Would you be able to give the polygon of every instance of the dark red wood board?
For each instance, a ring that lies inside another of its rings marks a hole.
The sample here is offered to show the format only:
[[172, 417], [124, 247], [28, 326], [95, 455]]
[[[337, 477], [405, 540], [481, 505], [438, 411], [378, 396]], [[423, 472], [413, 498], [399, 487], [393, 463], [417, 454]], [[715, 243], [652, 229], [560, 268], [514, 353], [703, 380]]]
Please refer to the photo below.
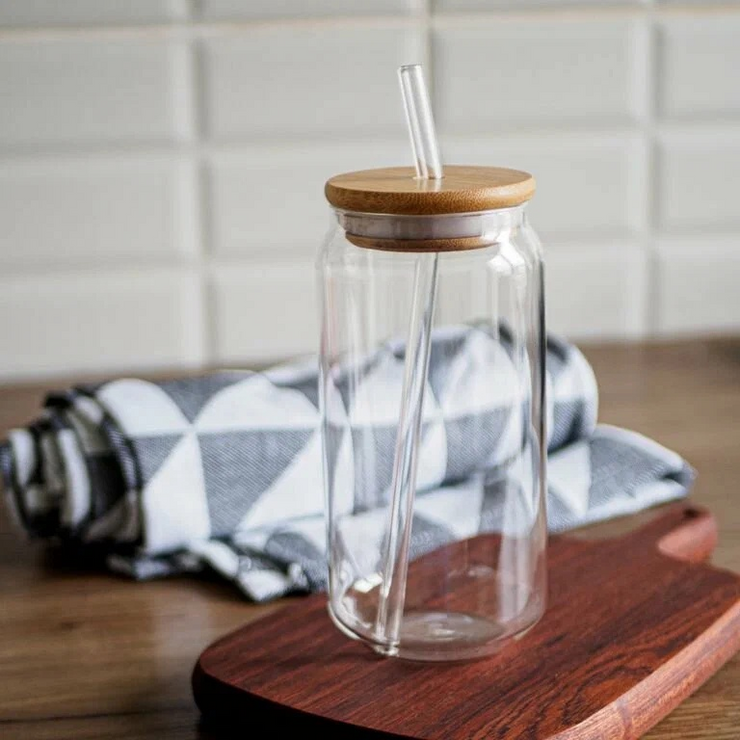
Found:
[[719, 669], [740, 647], [740, 576], [704, 564], [716, 544], [716, 524], [709, 513], [684, 504], [671, 506], [644, 527], [619, 538], [591, 542], [564, 536], [551, 538], [548, 555], [550, 601], [545, 617], [528, 634], [490, 658], [465, 663], [427, 664], [378, 657], [367, 648], [341, 635], [328, 620], [325, 595], [310, 596], [226, 636], [204, 651], [193, 673], [193, 695], [208, 721], [253, 729], [270, 727], [270, 736], [281, 737], [281, 731], [317, 731], [320, 738], [417, 738], [446, 740], [487, 738], [541, 740], [632, 740], [641, 736]]

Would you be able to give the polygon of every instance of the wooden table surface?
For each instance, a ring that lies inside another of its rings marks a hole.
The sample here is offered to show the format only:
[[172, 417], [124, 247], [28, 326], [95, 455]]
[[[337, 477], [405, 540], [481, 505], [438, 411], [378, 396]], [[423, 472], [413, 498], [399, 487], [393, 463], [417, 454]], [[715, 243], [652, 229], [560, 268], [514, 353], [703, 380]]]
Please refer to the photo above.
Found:
[[[190, 695], [190, 671], [201, 649], [220, 635], [281, 605], [255, 606], [244, 602], [231, 586], [219, 582], [185, 578], [139, 584], [104, 573], [87, 570], [16, 536], [4, 511], [0, 515], [0, 737], [6, 740], [202, 739], [223, 738], [202, 726]], [[716, 513], [721, 537], [713, 562], [740, 572], [740, 499], [735, 487], [740, 477], [740, 339], [657, 345], [595, 347], [585, 350], [596, 370], [601, 390], [601, 420], [641, 431], [684, 455], [700, 472], [693, 499]], [[647, 735], [654, 740], [738, 740], [740, 736], [740, 657], [734, 659], [699, 691]], [[30, 386], [0, 389], [0, 432], [31, 419], [37, 411], [44, 389]], [[596, 534], [608, 533], [624, 527], [625, 522], [596, 527]]]

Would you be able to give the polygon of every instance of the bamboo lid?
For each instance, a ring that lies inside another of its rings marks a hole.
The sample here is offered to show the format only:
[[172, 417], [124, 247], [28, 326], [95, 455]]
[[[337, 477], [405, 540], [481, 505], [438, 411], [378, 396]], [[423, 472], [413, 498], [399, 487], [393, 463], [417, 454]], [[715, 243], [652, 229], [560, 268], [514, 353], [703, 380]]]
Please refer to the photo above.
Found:
[[353, 172], [337, 175], [327, 181], [324, 194], [331, 205], [345, 211], [381, 214], [406, 215], [434, 215], [476, 212], [517, 206], [529, 200], [535, 192], [535, 181], [533, 176], [525, 172], [506, 168], [446, 165], [442, 180], [425, 180], [416, 178], [412, 167], [396, 167]]

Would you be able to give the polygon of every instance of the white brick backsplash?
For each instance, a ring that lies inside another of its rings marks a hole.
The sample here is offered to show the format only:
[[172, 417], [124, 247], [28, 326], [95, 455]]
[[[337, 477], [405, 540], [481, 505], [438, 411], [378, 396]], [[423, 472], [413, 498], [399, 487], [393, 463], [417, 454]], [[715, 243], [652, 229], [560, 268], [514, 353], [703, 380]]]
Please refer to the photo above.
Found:
[[495, 22], [481, 21], [450, 22], [439, 25], [434, 36], [434, 60], [436, 111], [439, 127], [443, 132], [478, 133], [514, 126], [540, 127], [558, 123], [569, 123], [581, 126], [587, 123], [622, 122], [635, 118], [642, 104], [634, 59], [638, 44], [636, 26], [632, 21], [615, 18], [609, 20], [513, 19], [502, 17]]
[[4, 0], [0, 5], [0, 26], [62, 26], [78, 24], [102, 24], [158, 22], [185, 17], [187, 0], [107, 0]]
[[442, 143], [443, 155], [447, 161], [462, 164], [481, 164], [511, 167], [531, 172], [537, 180], [537, 191], [528, 209], [535, 227], [544, 239], [566, 240], [570, 237], [621, 236], [640, 229], [646, 217], [645, 145], [636, 134], [616, 133], [607, 135], [553, 135], [479, 138], [445, 138]]
[[308, 3], [304, 0], [248, 0], [196, 0], [201, 16], [207, 19], [223, 20], [236, 19], [285, 18], [305, 17], [375, 15], [406, 13], [421, 4], [425, 0], [373, 0], [367, 3], [343, 0], [312, 0]]
[[13, 161], [0, 167], [0, 265], [46, 268], [51, 265], [114, 261], [146, 262], [176, 258], [178, 254], [190, 254], [195, 248], [193, 167], [188, 161], [164, 157], [98, 157], [86, 159], [73, 158], [33, 161]]
[[658, 174], [658, 222], [661, 228], [671, 231], [706, 229], [719, 230], [730, 228], [740, 228], [740, 207], [738, 201], [740, 190], [740, 131], [711, 129], [679, 133], [673, 132], [662, 136], [659, 145], [657, 162]]
[[173, 139], [178, 131], [174, 93], [177, 45], [160, 39], [106, 38], [102, 39], [69, 38], [43, 41], [9, 41], [0, 43], [0, 101], [0, 146], [70, 144]]
[[740, 291], [737, 286], [740, 281], [740, 233], [729, 236], [703, 236], [698, 235], [662, 241], [659, 246], [659, 268], [661, 276], [661, 287], [659, 293], [658, 330], [666, 335], [712, 333], [737, 333], [740, 329]]
[[255, 262], [240, 267], [220, 266], [214, 269], [212, 286], [215, 311], [216, 360], [223, 363], [278, 360], [300, 353], [315, 353], [318, 349], [318, 320], [316, 300], [316, 279], [313, 261], [294, 260], [281, 262]]
[[203, 58], [207, 111], [207, 130], [213, 137], [229, 139], [251, 137], [256, 139], [291, 140], [319, 137], [330, 140], [337, 135], [397, 135], [403, 131], [404, 122], [394, 70], [399, 64], [419, 61], [419, 33], [408, 26], [374, 25], [350, 25], [334, 28], [320, 26], [305, 28], [291, 26], [255, 28], [237, 36], [214, 37], [204, 42]]
[[578, 340], [599, 338], [626, 339], [643, 337], [647, 330], [646, 320], [648, 293], [648, 256], [630, 244], [616, 244], [606, 247], [592, 246], [581, 251], [548, 251], [546, 247], [546, 297], [548, 329]]
[[202, 363], [202, 323], [197, 282], [193, 277], [173, 275], [164, 271], [136, 271], [102, 272], [17, 278], [11, 282], [5, 279], [0, 287], [0, 376], [10, 378], [22, 376], [38, 377], [74, 372], [137, 370], [160, 367], [193, 366]]
[[740, 86], [737, 81], [740, 68], [740, 17], [736, 14], [714, 14], [706, 17], [690, 15], [663, 20], [660, 27], [659, 58], [662, 75], [660, 89], [659, 103], [661, 114], [667, 118], [683, 118], [740, 116]]
[[290, 146], [256, 149], [240, 154], [228, 152], [217, 154], [211, 163], [209, 180], [212, 220], [212, 242], [217, 253], [236, 255], [283, 256], [291, 253], [311, 256], [315, 253], [330, 224], [330, 208], [324, 196], [324, 184], [329, 177], [344, 171], [394, 165], [410, 159], [408, 143], [404, 142], [376, 142], [372, 145]]

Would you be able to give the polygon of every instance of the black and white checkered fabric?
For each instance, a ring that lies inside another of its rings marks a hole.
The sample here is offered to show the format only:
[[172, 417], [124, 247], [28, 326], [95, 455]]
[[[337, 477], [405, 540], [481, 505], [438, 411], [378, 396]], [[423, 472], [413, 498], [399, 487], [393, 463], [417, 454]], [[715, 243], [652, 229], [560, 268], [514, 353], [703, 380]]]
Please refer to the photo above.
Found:
[[[291, 592], [324, 589], [326, 581], [322, 475], [316, 362], [279, 367], [266, 373], [222, 372], [199, 378], [156, 383], [137, 379], [123, 379], [48, 395], [42, 417], [27, 428], [14, 430], [0, 449], [0, 462], [6, 497], [22, 528], [33, 537], [61, 541], [104, 555], [109, 568], [142, 579], [210, 568], [232, 580], [249, 597], [260, 602]], [[414, 557], [452, 540], [503, 527], [505, 490], [515, 483], [502, 472], [521, 441], [521, 410], [514, 412], [516, 378], [506, 342], [475, 327], [444, 329], [433, 336], [412, 543]], [[575, 347], [552, 336], [547, 344], [548, 436], [548, 520], [553, 532], [632, 512], [686, 495], [694, 472], [678, 455], [634, 432], [596, 424], [597, 388], [590, 365]], [[399, 398], [403, 373], [403, 347], [389, 345], [368, 361], [361, 384], [347, 404], [359, 398]], [[376, 404], [372, 404], [377, 451], [391, 466], [395, 439]], [[382, 509], [359, 507], [356, 526], [368, 532], [385, 524]], [[491, 362], [499, 371], [495, 388], [490, 382]], [[383, 500], [382, 490], [368, 493], [371, 500]], [[388, 477], [376, 476], [377, 486], [389, 485]]]

